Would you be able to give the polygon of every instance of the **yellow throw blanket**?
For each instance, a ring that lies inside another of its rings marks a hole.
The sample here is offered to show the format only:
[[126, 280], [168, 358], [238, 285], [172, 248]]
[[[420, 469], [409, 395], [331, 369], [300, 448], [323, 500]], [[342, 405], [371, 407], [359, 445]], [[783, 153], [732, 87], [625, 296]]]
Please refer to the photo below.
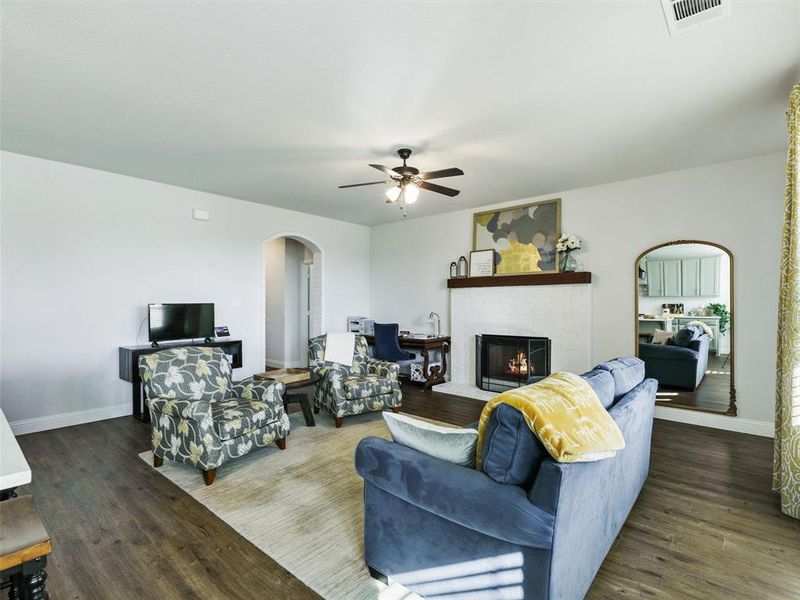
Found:
[[493, 411], [499, 404], [508, 404], [522, 413], [528, 425], [554, 459], [560, 462], [587, 462], [612, 457], [626, 445], [619, 427], [603, 406], [591, 386], [580, 376], [566, 372], [557, 372], [537, 383], [505, 392], [490, 400], [483, 409], [478, 426], [479, 435], [476, 449], [477, 469], [482, 469], [482, 450], [486, 427]]

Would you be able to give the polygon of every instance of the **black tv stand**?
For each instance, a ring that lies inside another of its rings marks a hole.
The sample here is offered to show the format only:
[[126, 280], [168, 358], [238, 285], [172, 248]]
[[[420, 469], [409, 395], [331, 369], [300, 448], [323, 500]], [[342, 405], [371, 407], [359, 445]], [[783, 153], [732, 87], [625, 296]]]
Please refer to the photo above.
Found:
[[242, 341], [229, 339], [221, 340], [212, 340], [208, 337], [206, 341], [200, 342], [189, 341], [177, 342], [154, 343], [146, 345], [119, 347], [119, 378], [132, 384], [132, 413], [134, 417], [144, 422], [149, 422], [149, 411], [144, 403], [144, 397], [138, 364], [140, 356], [150, 354], [168, 348], [186, 346], [194, 346], [217, 347], [233, 357], [232, 368], [242, 368]]

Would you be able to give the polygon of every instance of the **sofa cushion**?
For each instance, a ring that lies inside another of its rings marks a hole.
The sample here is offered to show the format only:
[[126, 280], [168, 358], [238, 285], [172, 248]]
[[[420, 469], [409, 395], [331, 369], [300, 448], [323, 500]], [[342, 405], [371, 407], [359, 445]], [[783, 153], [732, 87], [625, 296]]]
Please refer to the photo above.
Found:
[[508, 405], [500, 404], [493, 412], [486, 427], [482, 457], [483, 471], [491, 478], [498, 483], [528, 486], [533, 482], [541, 462], [549, 456], [544, 447], [527, 424], [521, 412]]
[[645, 378], [645, 368], [644, 361], [635, 357], [621, 357], [601, 363], [595, 367], [595, 370], [601, 370], [608, 371], [613, 377], [615, 389], [614, 394], [616, 399], [626, 394], [640, 383]]
[[475, 429], [464, 429], [453, 427], [444, 427], [405, 415], [388, 412], [383, 412], [383, 418], [392, 436], [394, 442], [401, 444], [433, 457], [455, 464], [468, 467], [475, 467], [475, 450], [479, 432]]
[[350, 377], [344, 381], [344, 392], [346, 400], [352, 400], [393, 393], [392, 380], [374, 375], [364, 375], [366, 376]]
[[667, 344], [672, 335], [672, 332], [658, 329], [656, 329], [653, 334], [652, 338], [651, 343], [656, 344]]
[[229, 398], [225, 400], [212, 403], [212, 417], [217, 433], [222, 440], [229, 440], [239, 437], [244, 434], [261, 428], [279, 419], [275, 407], [259, 400], [253, 400], [241, 398]]
[[615, 384], [614, 379], [609, 371], [597, 368], [581, 375], [582, 378], [587, 381], [597, 395], [603, 407], [607, 409], [614, 403], [615, 395]]

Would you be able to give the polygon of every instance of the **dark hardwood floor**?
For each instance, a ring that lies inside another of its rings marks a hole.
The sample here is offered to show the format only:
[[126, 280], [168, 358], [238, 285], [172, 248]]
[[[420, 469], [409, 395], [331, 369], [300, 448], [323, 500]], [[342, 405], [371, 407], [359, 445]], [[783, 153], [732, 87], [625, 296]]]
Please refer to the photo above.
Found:
[[675, 406], [698, 410], [723, 414], [727, 411], [730, 401], [730, 362], [727, 355], [719, 355], [709, 354], [707, 370], [699, 386], [693, 391], [684, 390], [667, 386], [660, 386], [657, 395], [657, 401], [660, 406]]
[[53, 542], [53, 552], [48, 562], [48, 590], [53, 600], [74, 599], [144, 600], [149, 599], [308, 599], [320, 597], [186, 493], [138, 458], [139, 453], [150, 448], [150, 425], [126, 417], [18, 437], [19, 442], [33, 472], [33, 484], [18, 489], [20, 494], [31, 493]]
[[[318, 598], [316, 594], [175, 485], [142, 462], [137, 455], [149, 447], [149, 427], [128, 417], [18, 437], [34, 473], [34, 484], [20, 488], [20, 493], [32, 493], [55, 544], [49, 567], [49, 587], [52, 599], [277, 599]], [[775, 495], [770, 491], [772, 444], [769, 439], [656, 420], [654, 431], [650, 478], [586, 598], [595, 599], [644, 598], [664, 599], [787, 600], [800, 598], [800, 523], [780, 513]], [[476, 421], [484, 403], [404, 385], [404, 412], [461, 425]]]

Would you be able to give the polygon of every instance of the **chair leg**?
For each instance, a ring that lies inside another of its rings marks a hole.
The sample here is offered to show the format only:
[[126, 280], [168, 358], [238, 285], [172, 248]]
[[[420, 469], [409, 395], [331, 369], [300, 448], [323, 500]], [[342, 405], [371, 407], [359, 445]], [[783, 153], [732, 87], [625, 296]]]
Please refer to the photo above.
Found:
[[275, 440], [276, 445], [279, 449], [284, 450], [286, 449], [286, 439], [284, 438], [280, 438]]
[[394, 413], [399, 413], [401, 408], [400, 406], [395, 406], [397, 407], [391, 407], [391, 411]]
[[208, 470], [202, 470], [203, 478], [206, 486], [212, 485], [215, 479], [217, 470], [216, 468]]
[[163, 464], [163, 457], [154, 454], [153, 457], [153, 465], [156, 469], [157, 468], [161, 467]]
[[313, 408], [314, 415], [315, 414], [319, 414], [320, 412], [320, 407], [315, 404]]
[[335, 417], [335, 427], [337, 428], [341, 428], [343, 423], [343, 417]]

